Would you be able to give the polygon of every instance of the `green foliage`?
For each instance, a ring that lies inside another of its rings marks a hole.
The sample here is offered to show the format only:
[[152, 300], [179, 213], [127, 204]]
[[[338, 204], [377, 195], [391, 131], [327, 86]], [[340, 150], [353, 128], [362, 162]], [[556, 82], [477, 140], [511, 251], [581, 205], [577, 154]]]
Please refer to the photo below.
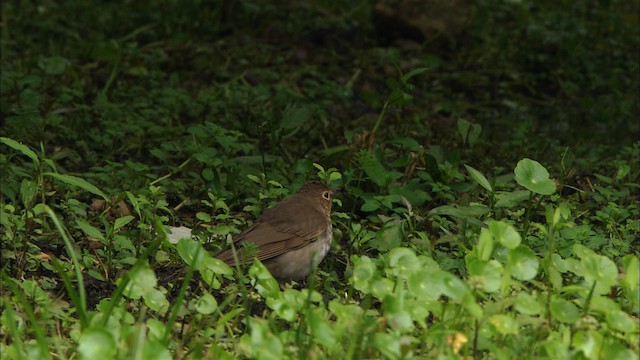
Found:
[[[423, 45], [398, 41], [384, 48], [373, 33], [372, 6], [367, 0], [343, 2], [204, 2], [122, 3], [6, 1], [2, 3], [0, 127], [0, 253], [0, 352], [3, 358], [158, 359], [181, 358], [340, 359], [381, 358], [515, 358], [638, 359], [640, 188], [638, 128], [638, 71], [637, 2], [531, 2], [479, 1], [466, 34], [430, 39]], [[232, 268], [213, 256], [266, 210], [314, 177], [337, 189], [333, 213], [334, 241], [330, 254], [306, 282], [279, 285], [260, 261]], [[169, 243], [165, 229], [177, 225], [193, 228], [189, 237]]]

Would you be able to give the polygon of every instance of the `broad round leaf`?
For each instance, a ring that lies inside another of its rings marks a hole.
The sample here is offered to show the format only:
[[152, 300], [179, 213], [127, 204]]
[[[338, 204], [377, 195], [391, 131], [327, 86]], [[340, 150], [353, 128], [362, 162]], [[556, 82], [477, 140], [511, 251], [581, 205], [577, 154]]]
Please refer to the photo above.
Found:
[[521, 236], [513, 226], [499, 221], [494, 221], [489, 224], [489, 229], [494, 238], [500, 242], [503, 246], [510, 249], [514, 249], [520, 244], [521, 240]]
[[396, 334], [382, 333], [375, 333], [373, 341], [377, 350], [388, 358], [395, 359], [401, 358], [401, 351], [400, 349], [401, 341], [400, 335]]
[[212, 295], [208, 293], [204, 293], [198, 300], [196, 303], [196, 311], [201, 314], [208, 315], [214, 312], [218, 307], [218, 303]]
[[138, 299], [142, 296], [155, 288], [157, 284], [157, 279], [154, 272], [148, 267], [138, 267], [130, 270], [129, 274], [130, 280], [126, 285], [124, 295], [132, 299]]
[[551, 312], [554, 318], [562, 322], [567, 323], [573, 323], [579, 318], [580, 314], [579, 310], [576, 305], [569, 301], [559, 297], [554, 297], [551, 301]]
[[371, 285], [371, 281], [377, 271], [376, 266], [371, 259], [365, 256], [359, 257], [354, 255], [353, 262], [353, 274], [351, 278], [353, 284], [355, 288], [361, 291], [369, 293], [368, 292]]
[[407, 248], [395, 248], [389, 253], [388, 257], [389, 261], [389, 265], [393, 268], [393, 273], [398, 276], [405, 279], [414, 273], [420, 266], [420, 264], [415, 253], [411, 250]]
[[312, 335], [315, 341], [317, 341], [324, 346], [330, 348], [336, 345], [336, 339], [335, 332], [333, 328], [333, 323], [325, 319], [317, 309], [309, 312], [308, 321], [308, 325]]
[[500, 263], [494, 260], [482, 260], [471, 257], [469, 257], [467, 266], [469, 273], [472, 277], [469, 279], [474, 279], [474, 284], [479, 284], [480, 288], [486, 292], [495, 292], [500, 288], [503, 269]]
[[390, 280], [386, 278], [378, 278], [371, 281], [371, 294], [377, 298], [382, 300], [386, 296], [392, 293], [394, 287], [394, 283]]
[[638, 332], [638, 326], [637, 319], [632, 319], [626, 312], [619, 310], [614, 310], [606, 312], [606, 317], [607, 323], [615, 329], [622, 332], [626, 333], [631, 332]]
[[169, 307], [169, 303], [165, 296], [160, 290], [156, 289], [150, 289], [144, 293], [143, 296], [145, 303], [151, 309], [160, 313], [164, 313]]
[[488, 321], [495, 328], [498, 333], [505, 335], [517, 335], [519, 327], [517, 321], [510, 316], [505, 314], [498, 314], [490, 317]]
[[601, 351], [602, 335], [596, 332], [592, 331], [577, 331], [573, 337], [572, 341], [572, 345], [578, 350], [582, 351], [587, 358], [598, 358], [597, 353]]
[[439, 271], [432, 274], [434, 285], [434, 289], [438, 290], [445, 295], [455, 301], [461, 301], [466, 294], [470, 293], [470, 288], [466, 285], [467, 284], [454, 275], [448, 272], [444, 271]]
[[539, 260], [533, 251], [524, 245], [521, 245], [509, 252], [507, 266], [512, 276], [517, 279], [525, 281], [533, 279], [537, 274], [539, 266]]
[[524, 292], [519, 292], [516, 298], [516, 301], [514, 305], [515, 310], [522, 314], [529, 315], [537, 315], [541, 314], [544, 308], [542, 304], [534, 297], [528, 293]]
[[233, 269], [223, 261], [219, 259], [209, 256], [205, 256], [202, 262], [202, 270], [208, 270], [216, 274], [229, 275], [233, 274]]
[[602, 359], [630, 360], [638, 360], [638, 354], [628, 347], [614, 339], [608, 343], [604, 351], [601, 355]]
[[548, 195], [555, 193], [556, 189], [555, 182], [549, 178], [549, 173], [539, 162], [526, 158], [520, 161], [519, 161], [514, 171], [516, 180], [520, 185], [537, 194]]
[[151, 340], [147, 340], [144, 344], [142, 356], [142, 360], [168, 360], [172, 359], [171, 353], [163, 343], [159, 341]]
[[90, 328], [84, 331], [83, 331], [78, 343], [78, 352], [81, 359], [100, 360], [104, 359], [106, 360], [115, 358], [116, 352], [117, 350], [115, 341], [111, 335], [106, 329], [100, 328]]
[[584, 277], [590, 285], [595, 281], [597, 282], [596, 287], [596, 293], [601, 294], [609, 292], [611, 287], [617, 283], [618, 270], [615, 264], [612, 260], [605, 256], [595, 254], [584, 257], [581, 262], [584, 270]]
[[415, 273], [408, 279], [407, 284], [409, 290], [414, 296], [422, 298], [425, 301], [434, 301], [438, 299], [442, 293], [442, 286], [435, 286], [434, 282], [433, 271], [428, 271], [422, 270]]
[[188, 238], [181, 238], [176, 246], [178, 253], [183, 260], [189, 265], [196, 269], [200, 269], [202, 260], [204, 256], [205, 250], [203, 250], [201, 244], [196, 241], [196, 240]]

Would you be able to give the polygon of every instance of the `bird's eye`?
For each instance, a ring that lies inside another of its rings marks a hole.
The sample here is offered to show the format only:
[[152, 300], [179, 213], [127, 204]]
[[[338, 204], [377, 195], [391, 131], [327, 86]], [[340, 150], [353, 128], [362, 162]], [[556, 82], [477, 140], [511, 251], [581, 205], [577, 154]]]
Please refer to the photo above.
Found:
[[331, 198], [331, 195], [329, 191], [324, 191], [322, 195], [323, 197], [324, 198], [328, 200]]

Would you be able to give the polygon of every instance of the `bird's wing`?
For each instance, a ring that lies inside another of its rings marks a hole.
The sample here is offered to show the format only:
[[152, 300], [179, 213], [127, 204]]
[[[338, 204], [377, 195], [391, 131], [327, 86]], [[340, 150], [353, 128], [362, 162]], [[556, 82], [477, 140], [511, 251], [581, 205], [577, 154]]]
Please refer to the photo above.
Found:
[[[233, 241], [238, 245], [249, 243], [254, 243], [257, 247], [256, 257], [262, 261], [278, 256], [292, 249], [296, 249], [304, 246], [313, 240], [300, 237], [296, 235], [279, 231], [267, 222], [258, 222]], [[226, 249], [215, 256], [229, 264], [235, 264], [232, 249]], [[240, 246], [235, 246], [240, 263], [246, 263], [251, 261], [254, 257], [247, 257], [247, 254], [243, 254]]]
[[301, 237], [313, 240], [323, 233], [330, 224], [330, 219], [327, 215], [323, 213], [318, 205], [313, 203], [312, 199], [296, 194], [264, 212], [258, 221], [269, 223], [277, 230], [286, 233], [294, 234]]
[[[254, 243], [257, 247], [256, 257], [262, 261], [278, 256], [292, 249], [300, 248], [313, 241], [324, 232], [330, 223], [330, 219], [315, 207], [308, 198], [294, 195], [288, 199], [284, 200], [265, 212], [252, 227], [242, 233], [233, 240], [237, 247], [245, 243]], [[232, 249], [226, 249], [215, 256], [229, 264], [235, 264]], [[241, 264], [252, 260], [247, 258], [239, 258]]]

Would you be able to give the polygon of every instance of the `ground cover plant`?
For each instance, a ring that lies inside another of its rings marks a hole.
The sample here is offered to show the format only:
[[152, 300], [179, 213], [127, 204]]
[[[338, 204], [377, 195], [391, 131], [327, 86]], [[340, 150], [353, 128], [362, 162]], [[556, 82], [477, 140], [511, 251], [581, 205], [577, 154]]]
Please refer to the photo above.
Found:
[[[0, 357], [10, 359], [44, 358], [116, 359], [288, 359], [469, 358], [638, 359], [640, 139], [638, 1], [538, 2], [485, 0], [466, 5], [470, 18], [461, 32], [414, 38], [406, 34], [393, 34], [376, 21], [376, 5], [369, 1], [259, 1], [183, 2], [169, 0], [158, 2], [3, 1], [0, 33], [0, 197], [3, 201], [0, 216]], [[314, 178], [341, 190], [333, 202], [334, 243], [328, 257], [306, 281], [281, 286], [259, 262], [233, 269], [212, 256], [271, 206]], [[192, 227], [194, 235], [170, 242], [169, 227]]]

